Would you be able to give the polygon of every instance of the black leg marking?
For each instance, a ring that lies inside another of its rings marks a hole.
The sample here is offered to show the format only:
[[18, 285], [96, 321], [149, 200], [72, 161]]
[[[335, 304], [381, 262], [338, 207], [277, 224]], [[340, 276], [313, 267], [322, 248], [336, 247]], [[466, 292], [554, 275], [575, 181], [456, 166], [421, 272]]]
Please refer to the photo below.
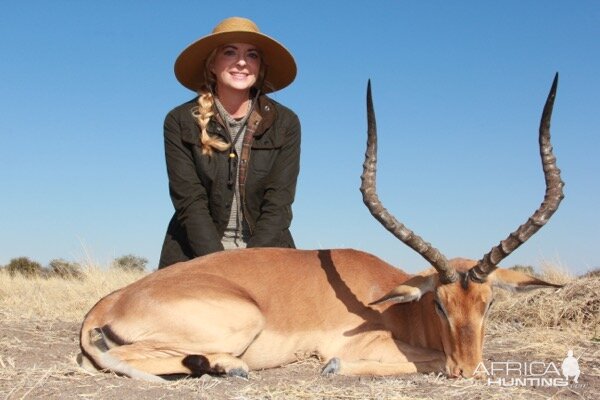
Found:
[[209, 360], [205, 356], [199, 355], [188, 355], [182, 360], [182, 364], [188, 368], [192, 371], [191, 376], [200, 376], [207, 373], [214, 374], [221, 374], [225, 372], [223, 370], [217, 371], [211, 367]]
[[91, 341], [93, 346], [97, 347], [101, 352], [105, 352], [109, 350], [108, 344], [106, 343], [105, 338], [103, 332], [101, 328], [95, 328], [89, 331], [90, 338], [90, 342]]

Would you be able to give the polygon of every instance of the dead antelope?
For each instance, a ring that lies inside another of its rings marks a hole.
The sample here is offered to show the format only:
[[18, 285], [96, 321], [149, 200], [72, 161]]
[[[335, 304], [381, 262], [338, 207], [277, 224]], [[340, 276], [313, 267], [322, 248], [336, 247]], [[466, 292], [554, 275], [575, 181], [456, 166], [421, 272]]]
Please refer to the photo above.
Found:
[[201, 375], [207, 373], [246, 377], [249, 370], [277, 367], [296, 360], [298, 354], [316, 354], [327, 362], [321, 372], [351, 375], [387, 375], [444, 370], [451, 377], [471, 377], [482, 358], [485, 318], [492, 302], [494, 287], [522, 290], [544, 287], [561, 287], [514, 271], [498, 268], [498, 263], [527, 240], [549, 220], [563, 198], [563, 186], [550, 141], [550, 120], [557, 84], [556, 75], [544, 108], [539, 131], [539, 142], [546, 187], [544, 201], [528, 220], [478, 261], [462, 259], [447, 260], [438, 250], [398, 222], [381, 204], [376, 194], [376, 125], [369, 84], [367, 96], [368, 140], [361, 189], [365, 203], [375, 218], [399, 239], [424, 257], [433, 268], [412, 276], [367, 253], [351, 249], [305, 250], [266, 248], [218, 252], [157, 271], [101, 299], [85, 317], [80, 333], [81, 365], [147, 380], [162, 380], [158, 375], [177, 374]]

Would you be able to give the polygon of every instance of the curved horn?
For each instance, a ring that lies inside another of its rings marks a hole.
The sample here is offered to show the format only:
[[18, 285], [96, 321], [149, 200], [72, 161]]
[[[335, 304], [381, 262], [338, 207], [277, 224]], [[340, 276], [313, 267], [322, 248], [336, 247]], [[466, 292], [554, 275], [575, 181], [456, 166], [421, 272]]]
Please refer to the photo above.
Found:
[[438, 271], [440, 280], [444, 284], [456, 281], [458, 276], [455, 270], [449, 266], [447, 259], [437, 249], [407, 228], [393, 217], [383, 206], [376, 193], [377, 133], [375, 115], [373, 107], [371, 92], [371, 85], [369, 79], [367, 91], [367, 104], [368, 136], [367, 145], [361, 178], [362, 182], [360, 189], [363, 196], [363, 201], [373, 216], [389, 231], [396, 237], [414, 250], [424, 258]]
[[557, 89], [558, 77], [558, 72], [555, 77], [543, 110], [539, 131], [539, 140], [540, 152], [546, 185], [544, 200], [540, 206], [526, 222], [504, 240], [494, 247], [469, 271], [469, 275], [472, 280], [479, 282], [485, 281], [486, 277], [497, 268], [498, 263], [531, 237], [546, 223], [557, 209], [564, 196], [563, 191], [564, 184], [560, 176], [560, 170], [557, 166], [550, 139], [550, 121]]

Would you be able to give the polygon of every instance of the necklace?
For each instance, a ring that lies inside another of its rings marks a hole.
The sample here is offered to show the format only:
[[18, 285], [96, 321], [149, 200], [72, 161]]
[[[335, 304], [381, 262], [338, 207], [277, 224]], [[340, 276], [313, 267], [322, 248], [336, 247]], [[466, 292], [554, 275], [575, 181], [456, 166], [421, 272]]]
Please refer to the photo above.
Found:
[[[244, 117], [239, 120], [234, 119], [225, 109], [217, 97], [215, 100], [216, 107], [224, 122], [226, 130], [231, 140], [231, 145], [229, 149], [229, 169], [228, 186], [233, 186], [238, 166], [238, 157], [235, 148], [240, 136], [245, 130], [244, 128], [248, 119], [252, 112], [256, 98], [248, 103], [248, 108]], [[233, 133], [234, 128], [238, 129], [234, 132]]]

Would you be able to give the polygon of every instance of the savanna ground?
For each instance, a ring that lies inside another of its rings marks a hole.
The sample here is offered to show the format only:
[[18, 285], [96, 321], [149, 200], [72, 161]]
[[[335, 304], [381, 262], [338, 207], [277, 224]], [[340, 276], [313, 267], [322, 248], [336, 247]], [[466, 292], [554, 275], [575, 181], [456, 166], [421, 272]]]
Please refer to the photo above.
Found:
[[[489, 318], [484, 353], [484, 365], [490, 369], [493, 362], [538, 363], [535, 372], [553, 363], [559, 370], [568, 350], [572, 350], [579, 359], [581, 374], [578, 384], [571, 383], [564, 387], [536, 386], [530, 383], [524, 386], [502, 387], [471, 379], [448, 379], [440, 374], [416, 374], [398, 377], [323, 377], [319, 375], [321, 361], [301, 354], [297, 362], [281, 368], [251, 372], [248, 380], [205, 376], [193, 379], [183, 379], [162, 384], [141, 382], [107, 373], [90, 374], [77, 367], [79, 325], [84, 315], [98, 299], [115, 289], [142, 277], [141, 273], [132, 273], [89, 266], [84, 268], [83, 279], [37, 278], [12, 277], [5, 271], [0, 271], [0, 400], [49, 398], [54, 399], [103, 399], [124, 398], [147, 399], [439, 399], [542, 399], [547, 398], [600, 399], [600, 273], [574, 278], [564, 273], [546, 272], [544, 279], [567, 285], [559, 290], [548, 289], [517, 295], [499, 291]], [[509, 377], [504, 373], [496, 373], [493, 378], [505, 378], [507, 384], [519, 374], [513, 371]], [[556, 377], [550, 371], [544, 377]]]

